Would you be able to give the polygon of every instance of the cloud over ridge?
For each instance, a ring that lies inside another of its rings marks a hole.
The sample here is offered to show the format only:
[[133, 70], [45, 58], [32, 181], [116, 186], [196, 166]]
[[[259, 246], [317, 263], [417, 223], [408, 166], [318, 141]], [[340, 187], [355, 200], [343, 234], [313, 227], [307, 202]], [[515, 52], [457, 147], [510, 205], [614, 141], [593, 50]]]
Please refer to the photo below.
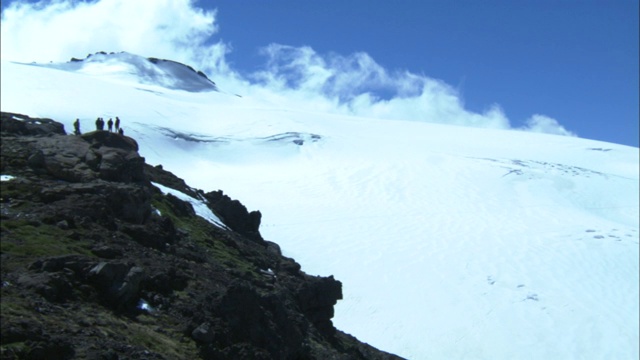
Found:
[[[502, 108], [494, 104], [481, 114], [466, 110], [460, 94], [452, 87], [441, 81], [407, 71], [389, 71], [364, 52], [343, 55], [334, 53], [320, 54], [310, 47], [297, 47], [274, 43], [267, 45], [260, 50], [265, 59], [264, 66], [258, 71], [243, 75], [227, 63], [226, 56], [232, 50], [230, 45], [215, 37], [221, 31], [216, 22], [217, 12], [200, 9], [192, 0], [157, 0], [150, 2], [139, 0], [106, 0], [90, 1], [64, 0], [46, 0], [35, 3], [12, 2], [2, 13], [2, 33], [1, 52], [3, 60], [27, 62], [58, 62], [100, 51], [125, 51], [136, 54], [180, 61], [206, 73], [224, 90], [269, 101], [283, 107], [386, 119], [409, 120], [489, 128], [513, 129]], [[542, 115], [533, 115], [520, 130], [575, 136], [552, 118]]]

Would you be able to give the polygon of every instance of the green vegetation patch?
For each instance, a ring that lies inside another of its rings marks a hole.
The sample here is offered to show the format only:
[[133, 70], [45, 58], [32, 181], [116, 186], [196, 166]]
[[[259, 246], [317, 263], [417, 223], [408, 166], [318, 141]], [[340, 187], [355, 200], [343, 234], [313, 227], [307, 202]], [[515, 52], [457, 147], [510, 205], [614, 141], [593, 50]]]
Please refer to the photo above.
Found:
[[[141, 315], [134, 319], [115, 314], [99, 306], [68, 307], [60, 306], [54, 306], [48, 310], [47, 317], [33, 311], [33, 303], [27, 299], [4, 293], [1, 304], [1, 313], [3, 321], [17, 324], [27, 322], [35, 327], [50, 332], [64, 328], [66, 332], [83, 334], [84, 339], [78, 338], [74, 347], [76, 351], [77, 358], [85, 358], [88, 349], [85, 345], [96, 342], [90, 338], [100, 337], [103, 341], [126, 341], [127, 344], [143, 348], [171, 359], [193, 359], [198, 357], [198, 350], [195, 342], [176, 330], [182, 328], [180, 324], [170, 317], [159, 315]], [[10, 350], [14, 353], [23, 354], [28, 353], [29, 349], [25, 342], [20, 341], [7, 344], [0, 344], [0, 349], [4, 353]], [[78, 319], [72, 323], [69, 318]]]
[[181, 334], [174, 332], [167, 332], [166, 329], [180, 328], [179, 324], [171, 324], [171, 326], [167, 326], [171, 319], [164, 317], [158, 317], [147, 315], [140, 315], [135, 322], [126, 322], [126, 324], [124, 332], [132, 345], [137, 345], [172, 359], [191, 359], [197, 357], [197, 348], [195, 342]]
[[0, 228], [1, 234], [0, 249], [2, 253], [29, 258], [44, 256], [53, 256], [69, 254], [78, 254], [92, 256], [89, 250], [90, 245], [88, 241], [84, 240], [76, 240], [69, 238], [71, 230], [62, 230], [56, 226], [36, 222], [32, 220], [22, 219], [8, 219], [2, 221]]
[[38, 193], [41, 190], [40, 186], [31, 182], [16, 179], [9, 181], [4, 181], [0, 182], [0, 198], [4, 202], [14, 199], [23, 199]]
[[237, 249], [218, 237], [212, 231], [212, 224], [199, 216], [189, 217], [186, 216], [182, 217], [176, 215], [169, 201], [163, 195], [155, 195], [152, 201], [152, 205], [164, 216], [169, 217], [177, 228], [189, 233], [189, 238], [204, 250], [210, 256], [219, 263], [227, 267], [232, 268], [250, 277], [260, 278], [255, 265], [246, 259]]

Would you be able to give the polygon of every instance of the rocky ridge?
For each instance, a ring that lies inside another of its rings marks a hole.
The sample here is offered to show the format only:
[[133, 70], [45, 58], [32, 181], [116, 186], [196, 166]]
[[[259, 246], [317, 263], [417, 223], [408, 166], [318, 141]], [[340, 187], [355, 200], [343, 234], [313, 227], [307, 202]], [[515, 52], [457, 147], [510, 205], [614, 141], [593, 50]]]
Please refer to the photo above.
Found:
[[[342, 285], [336, 278], [306, 275], [293, 259], [283, 256], [277, 244], [263, 239], [259, 232], [261, 213], [248, 211], [239, 201], [231, 199], [221, 191], [207, 192], [191, 188], [181, 179], [160, 167], [146, 164], [134, 139], [105, 131], [97, 131], [79, 135], [67, 135], [62, 125], [50, 119], [39, 119], [3, 112], [1, 116], [1, 148], [0, 171], [2, 175], [0, 203], [1, 267], [1, 353], [2, 359], [287, 359], [395, 359], [399, 357], [378, 350], [336, 329], [331, 320], [336, 302], [342, 297]], [[154, 183], [173, 189], [204, 203], [227, 226], [218, 226], [197, 215], [191, 203], [170, 194], [164, 194]]]

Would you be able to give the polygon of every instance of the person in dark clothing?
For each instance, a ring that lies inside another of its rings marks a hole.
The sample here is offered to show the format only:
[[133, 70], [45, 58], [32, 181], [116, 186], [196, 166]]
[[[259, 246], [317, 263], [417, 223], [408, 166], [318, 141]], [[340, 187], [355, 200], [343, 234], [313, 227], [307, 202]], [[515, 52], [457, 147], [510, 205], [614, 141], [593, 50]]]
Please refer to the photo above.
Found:
[[123, 129], [121, 128], [119, 128], [118, 133], [121, 135], [125, 134], [124, 133]]
[[76, 135], [80, 135], [80, 125], [78, 117], [73, 124], [74, 126], [74, 134]]
[[96, 130], [103, 130], [104, 128], [105, 123], [103, 119], [104, 118], [98, 117], [96, 121]]
[[112, 132], [113, 128], [113, 120], [110, 118], [107, 123], [108, 127], [108, 131], [111, 132]]
[[118, 131], [120, 127], [120, 121], [119, 117], [116, 116], [115, 127], [116, 132], [118, 132]]

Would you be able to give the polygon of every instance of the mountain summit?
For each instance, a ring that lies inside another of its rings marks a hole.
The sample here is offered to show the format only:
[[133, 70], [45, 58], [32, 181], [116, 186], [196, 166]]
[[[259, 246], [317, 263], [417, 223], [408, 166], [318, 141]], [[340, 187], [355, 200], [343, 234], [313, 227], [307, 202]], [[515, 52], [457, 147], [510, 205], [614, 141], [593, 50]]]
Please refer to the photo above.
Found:
[[56, 68], [62, 70], [92, 75], [131, 81], [149, 85], [156, 85], [175, 90], [183, 90], [191, 92], [218, 91], [216, 84], [207, 77], [203, 72], [194, 70], [191, 66], [174, 61], [150, 57], [146, 58], [125, 52], [113, 53], [99, 52], [94, 54], [90, 54], [84, 59], [73, 58], [67, 63], [33, 64], [34, 65]]

